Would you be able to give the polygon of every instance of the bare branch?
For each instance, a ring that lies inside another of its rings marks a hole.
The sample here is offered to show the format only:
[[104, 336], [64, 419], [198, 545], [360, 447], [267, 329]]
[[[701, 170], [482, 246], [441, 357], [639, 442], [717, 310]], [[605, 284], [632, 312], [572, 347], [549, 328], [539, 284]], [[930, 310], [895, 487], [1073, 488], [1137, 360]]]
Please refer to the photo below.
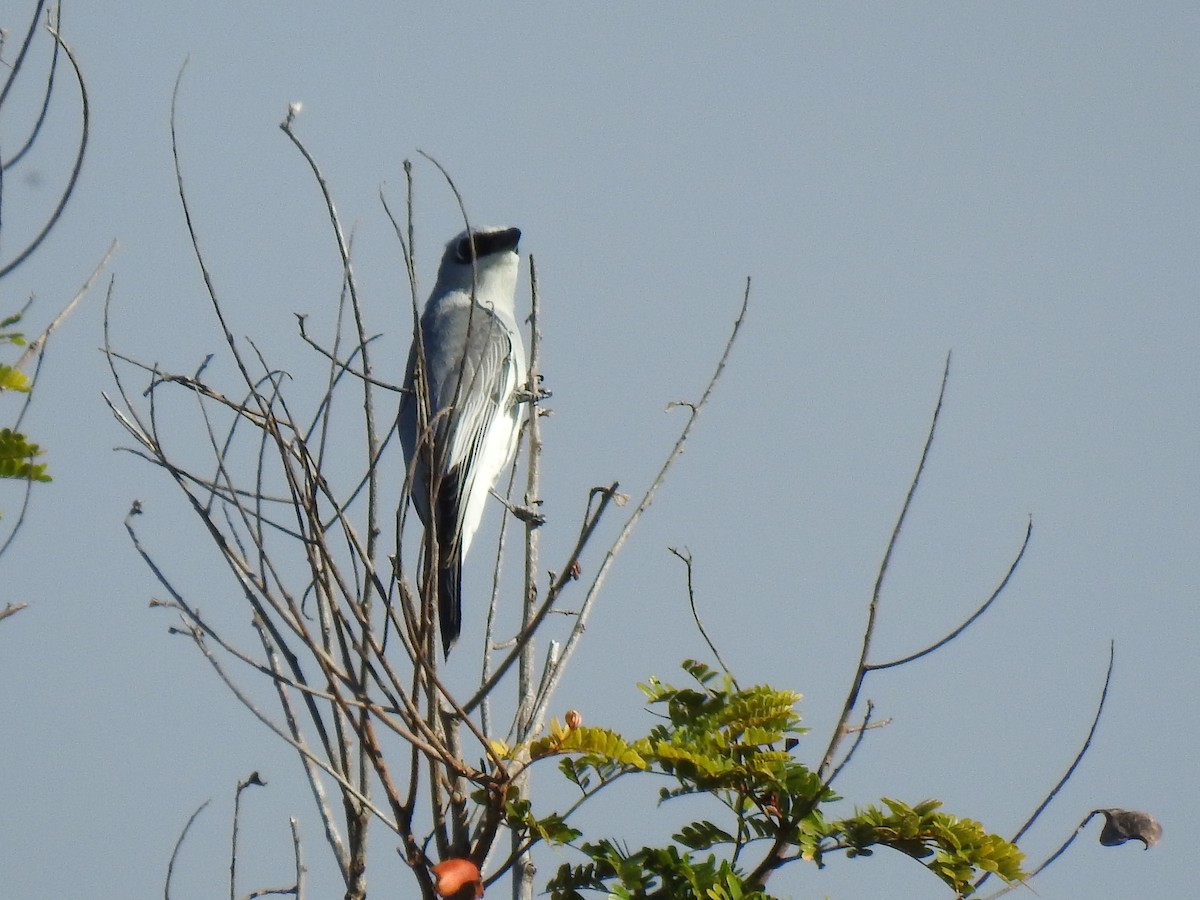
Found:
[[[1072, 776], [1088, 750], [1097, 728], [1104, 708], [1111, 679], [1115, 658], [1115, 641], [1110, 643], [1110, 654], [1102, 689], [1095, 713], [1087, 734], [1083, 743], [1067, 770], [1012, 838], [1012, 843], [1017, 843], [1032, 826], [1054, 799], [1062, 788]], [[1042, 863], [1027, 877], [1026, 882], [1040, 872], [1061, 855], [1088, 821], [1090, 814], [1080, 825], [1074, 834], [1053, 854]], [[985, 873], [976, 883], [977, 890], [987, 879], [990, 873]]]
[[240, 804], [242, 792], [250, 786], [265, 786], [266, 783], [261, 780], [258, 771], [253, 771], [244, 781], [239, 781], [235, 792], [233, 817], [231, 832], [230, 877], [229, 894], [231, 900], [236, 900], [235, 888], [239, 825], [240, 821]]
[[674, 463], [682, 453], [686, 442], [699, 416], [706, 406], [723, 373], [734, 344], [740, 332], [749, 304], [751, 280], [747, 278], [740, 308], [717, 365], [699, 401], [693, 406], [689, 405], [689, 416], [679, 436], [655, 477], [604, 557], [581, 606], [573, 628], [565, 643], [557, 663], [547, 680], [546, 688], [541, 694], [531, 718], [535, 729], [543, 718], [557, 686], [585, 629], [590, 611], [618, 554], [650, 505]]
[[32, 491], [34, 482], [27, 479], [24, 483], [24, 488], [21, 506], [16, 519], [0, 547], [0, 557], [6, 553], [24, 524], [32, 497]]
[[170, 130], [172, 154], [176, 179], [176, 187], [194, 256], [201, 272], [207, 294], [228, 348], [246, 386], [253, 390], [254, 380], [250, 376], [225, 317], [223, 309], [219, 301], [213, 279], [199, 244], [199, 240], [184, 184], [176, 124], [179, 93], [188, 62], [186, 58], [178, 73], [172, 94], [170, 113]]
[[1032, 520], [1030, 518], [1021, 547], [1000, 583], [984, 603], [962, 623], [935, 643], [907, 656], [889, 662], [868, 664], [866, 667], [867, 671], [883, 670], [907, 664], [930, 654], [958, 637], [984, 613], [1000, 595], [1015, 572], [1029, 544], [1032, 528]]
[[910, 508], [928, 457], [936, 430], [948, 381], [951, 357], [948, 353], [937, 401], [918, 465], [890, 538], [878, 571], [868, 611], [868, 620], [864, 630], [863, 643], [858, 666], [840, 716], [834, 728], [830, 741], [818, 770], [823, 779], [831, 767], [834, 754], [844, 735], [846, 726], [857, 700], [859, 692], [868, 669], [868, 657], [875, 630], [876, 620], [882, 586], [890, 564], [891, 557]]
[[829, 776], [827, 783], [832, 783], [838, 776], [842, 770], [849, 762], [861, 744], [868, 730], [884, 727], [891, 724], [891, 719], [886, 719], [876, 723], [871, 722], [871, 717], [874, 710], [874, 703], [868, 699], [866, 712], [860, 725], [848, 730], [855, 731], [855, 739], [845, 756]]
[[1091, 810], [1064, 843], [1023, 880], [1010, 884], [989, 896], [988, 900], [1008, 893], [1018, 887], [1028, 887], [1029, 882], [1059, 858], [1080, 834], [1093, 817], [1103, 814], [1105, 822], [1098, 840], [1105, 847], [1119, 846], [1131, 840], [1142, 841], [1144, 851], [1155, 845], [1161, 838], [1163, 829], [1155, 817], [1142, 811], [1113, 808]]
[[26, 608], [29, 605], [25, 603], [15, 603], [9, 602], [0, 612], [0, 621]]
[[20, 50], [16, 59], [11, 66], [8, 76], [3, 86], [0, 90], [0, 106], [4, 103], [21, 69], [38, 28], [42, 13], [45, 6], [45, 0], [37, 0], [36, 6]]
[[192, 813], [179, 836], [175, 845], [168, 865], [164, 889], [164, 900], [170, 900], [170, 894], [171, 880], [175, 864], [182, 845], [194, 822], [199, 815], [209, 804], [212, 800], [206, 800]]
[[[35, 144], [48, 115], [56, 81], [60, 48], [56, 41], [52, 55], [50, 69], [46, 78], [46, 87], [41, 108], [38, 116], [24, 144], [6, 161], [0, 162], [0, 170], [6, 172], [16, 166]], [[17, 62], [10, 72], [0, 96], [0, 106], [2, 106], [9, 89], [15, 78], [36, 30], [44, 0], [39, 0]], [[61, 26], [61, 18], [55, 24]]]
[[[533, 398], [527, 405], [527, 415], [524, 433], [528, 439], [528, 462], [524, 506], [529, 509], [540, 503], [541, 461], [543, 449], [540, 422], [543, 411], [538, 401], [538, 389], [541, 379], [541, 302], [535, 259], [530, 255], [530, 276], [531, 310], [529, 318], [531, 341], [526, 388]], [[540, 523], [528, 518], [525, 523], [525, 564], [521, 620], [523, 631], [530, 627], [538, 605], [538, 583], [540, 540]], [[539, 686], [533, 682], [537, 651], [531, 639], [521, 653], [518, 674], [518, 708], [513, 720], [513, 729], [517, 735], [529, 734], [532, 725], [531, 714]], [[513, 900], [532, 900], [534, 867], [526, 853], [520, 853], [513, 879]], [[528, 775], [523, 772], [515, 780], [517, 790], [527, 791]], [[518, 852], [520, 845], [519, 835], [514, 831], [512, 835], [512, 849]]]
[[[0, 269], [0, 278], [4, 277], [29, 258], [43, 242], [58, 221], [75, 189], [81, 170], [88, 143], [90, 131], [90, 108], [86, 87], [79, 64], [69, 46], [63, 41], [55, 28], [47, 26], [48, 31], [71, 63], [80, 92], [82, 107], [80, 139], [72, 172], [55, 208], [39, 232], [22, 251]], [[0, 95], [0, 103], [12, 83], [12, 75]], [[23, 46], [22, 57], [25, 51]]]
[[693, 618], [700, 633], [718, 663], [729, 678], [735, 689], [740, 689], [734, 675], [724, 661], [704, 626], [698, 612], [696, 605], [693, 581], [693, 558], [690, 552], [686, 548], [682, 551], [673, 547], [668, 547], [669, 551], [684, 563], [686, 570], [686, 578], [689, 603]]
[[[530, 639], [549, 613], [562, 590], [573, 579], [571, 574], [584, 548], [593, 534], [610, 502], [617, 496], [617, 483], [605, 488], [593, 488], [589, 496], [589, 508], [581, 528], [579, 537], [562, 571], [551, 586], [528, 626], [517, 635], [508, 654], [488, 679], [470, 700], [463, 704], [463, 709], [468, 713], [472, 711], [503, 677], [514, 662], [518, 659], [526, 641]], [[599, 496], [600, 500], [594, 512], [590, 508], [592, 496]]]
[[104, 256], [80, 289], [71, 300], [37, 338], [29, 342], [24, 352], [15, 364], [15, 368], [23, 368], [32, 356], [42, 349], [51, 335], [67, 318], [89, 292], [114, 255], [118, 247], [118, 242], [113, 240]]
[[304, 893], [304, 878], [306, 871], [303, 859], [298, 820], [292, 816], [289, 821], [292, 835], [294, 852], [296, 888], [295, 894], [298, 900], [302, 900]]

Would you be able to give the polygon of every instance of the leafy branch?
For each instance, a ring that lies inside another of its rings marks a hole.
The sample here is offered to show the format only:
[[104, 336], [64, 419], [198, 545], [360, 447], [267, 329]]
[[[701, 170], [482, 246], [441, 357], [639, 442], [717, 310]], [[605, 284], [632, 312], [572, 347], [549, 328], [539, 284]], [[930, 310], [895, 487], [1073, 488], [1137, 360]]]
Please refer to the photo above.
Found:
[[[1009, 883], [1023, 878], [1020, 850], [1011, 842], [985, 831], [978, 822], [941, 813], [936, 799], [912, 805], [888, 798], [839, 820], [827, 820], [824, 807], [840, 798], [791, 752], [806, 732], [795, 709], [800, 695], [760, 685], [738, 689], [731, 677], [690, 659], [682, 664], [696, 685], [678, 688], [652, 678], [641, 686], [650, 707], [665, 719], [645, 736], [631, 742], [605, 729], [555, 726], [549, 735], [524, 748], [531, 761], [562, 755], [559, 770], [589, 798], [622, 775], [638, 773], [669, 777], [674, 786], [659, 789], [660, 804], [691, 794], [714, 797], [730, 821], [724, 825], [704, 818], [684, 824], [667, 846], [629, 851], [615, 840], [583, 841], [566, 819], [579, 807], [541, 819], [533, 818], [523, 801], [509, 808], [512, 819], [524, 825], [531, 841], [544, 840], [577, 847], [587, 862], [562, 865], [548, 886], [555, 900], [572, 900], [588, 889], [625, 897], [674, 897], [687, 895], [717, 897], [766, 897], [764, 882], [755, 875], [769, 859], [773, 868], [801, 860], [821, 866], [825, 855], [843, 850], [849, 857], [869, 857], [875, 847], [889, 847], [919, 861], [962, 897], [974, 892], [973, 880], [993, 872]], [[757, 852], [761, 861], [751, 866], [742, 859]], [[522, 756], [521, 748], [504, 748], [509, 756]], [[697, 854], [721, 848], [722, 856]]]

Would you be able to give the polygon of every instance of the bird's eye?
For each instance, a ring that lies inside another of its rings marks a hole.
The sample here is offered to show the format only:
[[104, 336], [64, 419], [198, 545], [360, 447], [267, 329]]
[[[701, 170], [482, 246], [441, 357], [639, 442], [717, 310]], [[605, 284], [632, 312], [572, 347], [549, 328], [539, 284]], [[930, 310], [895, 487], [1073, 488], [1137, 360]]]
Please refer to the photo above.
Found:
[[458, 262], [465, 264], [470, 264], [474, 257], [471, 237], [467, 236], [460, 239], [457, 245], [455, 252]]

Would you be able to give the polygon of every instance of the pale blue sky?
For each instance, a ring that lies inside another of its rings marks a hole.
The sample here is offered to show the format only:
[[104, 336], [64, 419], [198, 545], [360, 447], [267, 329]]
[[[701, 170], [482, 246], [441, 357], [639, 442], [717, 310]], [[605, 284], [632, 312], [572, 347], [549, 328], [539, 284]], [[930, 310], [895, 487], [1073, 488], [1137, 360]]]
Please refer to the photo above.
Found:
[[[940, 434], [885, 592], [878, 642], [881, 658], [916, 650], [965, 616], [1001, 578], [1032, 514], [1033, 542], [1004, 599], [958, 643], [910, 668], [869, 679], [864, 692], [893, 725], [871, 735], [839, 786], [849, 803], [932, 797], [1004, 834], [1014, 830], [1066, 767], [1087, 730], [1113, 637], [1118, 651], [1108, 709], [1087, 760], [1023, 845], [1037, 860], [1098, 805], [1146, 808], [1161, 818], [1166, 837], [1154, 850], [1100, 848], [1096, 825], [1035, 887], [1041, 900], [1187, 895], [1194, 883], [1189, 836], [1196, 831], [1197, 549], [1200, 545], [1199, 174], [1200, 15], [1193, 4], [784, 4], [647, 11], [638, 5], [404, 8], [396, 4], [141, 3], [70, 5], [64, 23], [92, 91], [93, 136], [78, 195], [45, 250], [4, 284], [4, 309], [37, 292], [36, 321], [69, 297], [116, 237], [115, 340], [124, 351], [190, 373], [218, 343], [174, 193], [167, 123], [170, 91], [181, 62], [191, 57], [180, 98], [180, 144], [202, 239], [238, 335], [251, 335], [294, 371], [313, 361], [294, 336], [294, 311], [328, 322], [341, 270], [310, 176], [278, 126], [290, 101], [305, 104], [296, 129], [322, 164], [345, 220], [355, 228], [358, 273], [391, 378], [400, 379], [409, 329], [401, 256], [376, 195], [403, 198], [402, 161], [425, 149], [453, 172], [474, 221], [519, 224], [538, 263], [545, 307], [544, 372], [554, 396], [546, 433], [546, 560], [563, 558], [589, 486], [614, 480], [641, 492], [682, 420], [665, 403], [697, 398], [729, 330], [747, 274], [755, 279], [745, 331], [694, 440], [612, 576], [558, 706], [586, 707], [589, 722], [636, 733], [650, 728], [634, 684], [652, 674], [678, 680], [678, 660], [705, 653], [688, 615], [681, 568], [666, 546], [691, 548], [700, 607], [740, 679], [800, 689], [815, 762], [846, 692], [876, 568], [920, 451], [947, 350], [955, 355]], [[0, 625], [0, 879], [6, 897], [157, 897], [173, 842], [191, 810], [211, 796], [181, 865], [178, 899], [221, 893], [233, 784], [256, 768], [272, 785], [251, 800], [245, 887], [287, 880], [287, 815], [300, 817], [316, 885], [330, 883], [317, 823], [291, 752], [249, 717], [147, 599], [160, 591], [131, 549], [120, 522], [134, 497], [144, 502], [143, 533], [208, 611], [242, 620], [236, 591], [164, 475], [111, 447], [128, 443], [102, 404], [101, 294], [54, 339], [29, 431], [49, 448], [55, 484], [39, 489], [26, 530], [6, 560], [6, 595], [32, 607]], [[914, 862], [882, 855], [781, 872], [770, 887], [782, 897], [943, 896]], [[75, 127], [65, 92], [37, 184], [6, 182], [4, 252], [58, 184]], [[432, 166], [417, 161], [418, 260], [425, 286], [459, 214]], [[648, 842], [674, 822], [627, 794], [598, 820]], [[408, 876], [383, 847], [373, 891], [404, 897]], [[7, 3], [0, 26], [24, 28], [27, 4]], [[20, 128], [15, 114], [0, 123], [5, 148]], [[483, 557], [468, 564], [467, 582], [486, 579]]]

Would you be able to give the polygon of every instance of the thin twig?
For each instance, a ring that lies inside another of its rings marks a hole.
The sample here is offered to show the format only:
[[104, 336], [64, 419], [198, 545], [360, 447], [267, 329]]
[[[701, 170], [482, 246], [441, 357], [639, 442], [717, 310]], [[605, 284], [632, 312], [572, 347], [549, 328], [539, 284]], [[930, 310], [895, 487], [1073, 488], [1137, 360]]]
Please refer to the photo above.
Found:
[[25, 523], [32, 498], [34, 481], [25, 479], [22, 501], [17, 517], [0, 547], [0, 558], [6, 553]]
[[[337, 863], [344, 882], [349, 879], [349, 855], [328, 801], [328, 797], [315, 764], [301, 755], [301, 760], [321, 819], [327, 841]], [[275, 684], [287, 727], [293, 739], [299, 742], [302, 737], [291, 702], [286, 693], [274, 646], [270, 643], [261, 623], [256, 619], [254, 623], [275, 676]]]
[[0, 612], [0, 621], [26, 608], [29, 605], [25, 603], [17, 603], [9, 602]]
[[686, 547], [683, 551], [673, 547], [668, 547], [669, 552], [681, 560], [685, 566], [688, 597], [691, 611], [696, 625], [702, 637], [718, 663], [729, 678], [734, 688], [740, 690], [735, 677], [730, 669], [726, 664], [704, 626], [697, 609], [693, 581], [693, 557]]
[[4, 103], [21, 69], [38, 28], [43, 9], [45, 5], [45, 0], [38, 0], [34, 13], [17, 57], [13, 63], [3, 87], [0, 91], [0, 107]]
[[[361, 348], [356, 348], [354, 354], [349, 358], [345, 360], [340, 359], [335, 352], [321, 346], [318, 342], [308, 335], [305, 326], [307, 316], [297, 313], [298, 331], [300, 338], [313, 349], [331, 362], [339, 373], [343, 373], [364, 381], [369, 381], [373, 386], [398, 394], [405, 394], [405, 389], [400, 385], [384, 381], [373, 375], [369, 376], [362, 371], [354, 368], [352, 364], [354, 357], [358, 355]], [[368, 338], [368, 343], [372, 343], [378, 340], [383, 335], [373, 335]]]
[[295, 866], [295, 879], [296, 889], [295, 894], [298, 900], [303, 900], [304, 878], [306, 872], [302, 852], [302, 845], [299, 832], [299, 824], [297, 819], [293, 817], [289, 819], [293, 843]]
[[[1011, 839], [1011, 843], [1017, 843], [1032, 826], [1054, 799], [1062, 788], [1072, 776], [1088, 750], [1095, 734], [1104, 708], [1111, 680], [1115, 658], [1115, 640], [1110, 645], [1110, 654], [1100, 698], [1085, 740], [1067, 770]], [[1076, 831], [1064, 844], [1026, 877], [1025, 882], [1042, 871], [1062, 854], [1087, 822], [1086, 817]], [[976, 890], [985, 882], [991, 873], [984, 874], [975, 884]]]
[[230, 876], [230, 900], [236, 900], [236, 893], [235, 889], [239, 826], [240, 822], [240, 802], [242, 792], [250, 786], [265, 786], [257, 771], [253, 771], [245, 780], [238, 782], [236, 789], [231, 833]]
[[826, 783], [831, 784], [835, 781], [840, 773], [849, 762], [861, 744], [868, 730], [872, 728], [885, 726], [890, 724], [891, 719], [886, 719], [879, 723], [872, 723], [871, 718], [874, 708], [873, 702], [868, 699], [864, 716], [860, 725], [855, 729], [856, 733], [855, 739], [845, 756], [829, 776]]
[[[40, 231], [21, 252], [0, 269], [1, 279], [29, 258], [43, 242], [58, 221], [75, 189], [81, 170], [88, 143], [90, 128], [90, 109], [87, 90], [79, 64], [69, 46], [63, 41], [55, 28], [47, 26], [48, 31], [62, 49], [72, 66], [80, 92], [82, 107], [82, 122], [80, 139], [72, 172], [55, 208]], [[11, 79], [5, 87], [5, 92], [11, 83]]]
[[206, 800], [192, 813], [175, 843], [168, 865], [165, 882], [164, 893], [164, 900], [170, 900], [170, 893], [171, 881], [176, 861], [183, 843], [194, 822], [199, 815], [209, 804], [212, 800]]
[[390, 829], [399, 833], [399, 827], [361, 791], [336, 770], [332, 765], [316, 756], [304, 742], [295, 740], [261, 712], [245, 693], [233, 682], [200, 635], [193, 631], [192, 636], [207, 660], [233, 694], [248, 710], [274, 733], [295, 750], [323, 770], [339, 784], [345, 792], [359, 801]]
[[38, 337], [29, 342], [24, 352], [15, 364], [15, 368], [22, 368], [46, 343], [51, 335], [68, 317], [90, 291], [112, 258], [119, 245], [115, 239], [110, 245], [103, 258], [88, 277], [83, 285], [68, 303]]
[[[200, 247], [199, 240], [184, 184], [176, 123], [179, 93], [188, 62], [186, 58], [177, 75], [172, 94], [170, 113], [170, 130], [172, 154], [176, 180], [177, 195], [180, 201], [194, 257], [200, 269], [208, 297], [228, 348], [247, 388], [252, 391], [255, 380], [251, 377], [233, 336], [218, 298], [213, 278]], [[261, 410], [265, 416], [267, 410]]]
[[[490, 693], [518, 658], [525, 642], [531, 638], [549, 613], [562, 590], [572, 579], [571, 573], [584, 549], [594, 533], [604, 513], [617, 494], [617, 483], [605, 488], [593, 488], [589, 500], [589, 509], [582, 524], [579, 537], [560, 574], [551, 586], [529, 625], [517, 635], [508, 654], [488, 679], [462, 707], [469, 714]], [[590, 509], [592, 496], [600, 496], [599, 501], [595, 510]]]
[[892, 554], [909, 511], [926, 463], [936, 430], [948, 381], [951, 357], [948, 353], [937, 400], [917, 469], [912, 479], [901, 510], [892, 532], [882, 561], [878, 571], [868, 611], [868, 615], [859, 662], [841, 714], [835, 726], [825, 753], [817, 771], [824, 778], [831, 767], [834, 754], [845, 733], [845, 729], [857, 700], [863, 681], [868, 670], [868, 658], [874, 634], [882, 586], [888, 570]]
[[904, 665], [930, 654], [955, 639], [985, 613], [1006, 587], [1021, 561], [1030, 541], [1032, 528], [1032, 519], [1030, 519], [1019, 551], [1001, 581], [984, 603], [962, 623], [935, 643], [902, 658], [882, 663], [873, 663], [866, 666], [868, 671], [876, 671]]
[[723, 373], [734, 344], [740, 332], [749, 304], [751, 280], [747, 278], [740, 308], [720, 358], [699, 401], [693, 405], [688, 404], [689, 416], [672, 448], [666, 457], [660, 469], [613, 543], [605, 554], [577, 615], [574, 626], [565, 643], [557, 663], [547, 680], [546, 690], [542, 693], [531, 717], [535, 729], [541, 722], [559, 682], [586, 627], [590, 611], [618, 554], [648, 508], [675, 462], [682, 453], [686, 442], [699, 416], [706, 406]]
[[[529, 319], [531, 343], [525, 388], [534, 398], [528, 403], [525, 433], [528, 439], [528, 462], [524, 506], [529, 509], [540, 503], [541, 461], [543, 449], [540, 422], [543, 411], [537, 400], [540, 381], [541, 331], [540, 293], [535, 259], [529, 256], [531, 307]], [[521, 652], [518, 670], [517, 709], [513, 723], [518, 740], [527, 739], [534, 724], [531, 715], [539, 685], [535, 684], [536, 648], [531, 638]], [[530, 519], [525, 522], [525, 560], [521, 618], [522, 629], [528, 629], [537, 610], [540, 537], [540, 523]], [[518, 855], [512, 881], [512, 900], [532, 900], [535, 868], [527, 852]], [[515, 787], [524, 794], [528, 793], [529, 774], [526, 769], [515, 778]], [[520, 847], [520, 832], [512, 831], [512, 848], [515, 853]]]
[[[49, 71], [46, 78], [46, 87], [38, 117], [23, 145], [6, 161], [0, 162], [0, 170], [7, 171], [17, 165], [35, 144], [47, 119], [56, 83], [60, 46], [55, 42]], [[36, 30], [37, 23], [44, 0], [40, 0], [31, 25], [22, 54]], [[15, 68], [7, 79], [3, 93], [7, 93], [8, 88], [16, 74]], [[61, 8], [58, 8], [59, 17], [53, 24], [61, 29]], [[0, 107], [3, 103], [3, 97], [0, 97]], [[48, 13], [49, 20], [52, 13]]]

